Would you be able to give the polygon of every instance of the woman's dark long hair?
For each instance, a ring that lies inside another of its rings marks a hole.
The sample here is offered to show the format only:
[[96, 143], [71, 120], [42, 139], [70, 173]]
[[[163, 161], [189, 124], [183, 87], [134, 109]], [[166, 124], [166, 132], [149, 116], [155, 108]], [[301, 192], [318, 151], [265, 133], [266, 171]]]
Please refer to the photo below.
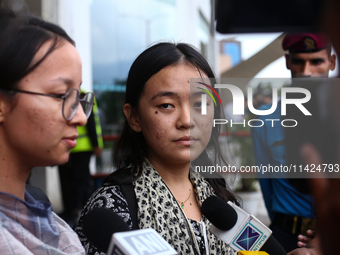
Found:
[[[9, 10], [0, 10], [0, 91], [4, 93], [5, 92], [15, 88], [20, 80], [39, 66], [48, 55], [60, 45], [62, 41], [67, 41], [74, 45], [75, 45], [74, 41], [69, 37], [63, 29], [56, 25], [33, 16], [21, 13], [15, 13]], [[34, 57], [41, 47], [46, 41], [52, 41], [51, 45], [46, 54], [34, 63], [32, 63]]]
[[[168, 66], [184, 63], [195, 67], [199, 72], [203, 72], [210, 78], [215, 78], [214, 74], [210, 66], [206, 60], [193, 46], [183, 43], [173, 44], [175, 43], [159, 43], [149, 48], [139, 55], [132, 65], [129, 72], [126, 87], [126, 98], [125, 103], [129, 103], [137, 112], [140, 100], [144, 92], [145, 85], [150, 78], [152, 76], [164, 68]], [[138, 133], [133, 130], [125, 119], [125, 123], [122, 132], [113, 152], [113, 161], [114, 165], [118, 170], [109, 175], [102, 183], [103, 186], [118, 185], [130, 182], [139, 178], [142, 172], [142, 165], [144, 161], [144, 157], [147, 157], [147, 146], [142, 133]], [[219, 145], [218, 140], [220, 129], [220, 125], [212, 130], [211, 138], [206, 149], [202, 153], [193, 163], [193, 165], [209, 165], [223, 162], [226, 164]], [[220, 176], [220, 178], [206, 178], [218, 195], [227, 201], [232, 201], [239, 204], [233, 193], [227, 189], [225, 180]], [[218, 119], [221, 115], [221, 108], [218, 104], [215, 108], [214, 118]], [[213, 159], [209, 158], [208, 153], [213, 148], [215, 155]]]

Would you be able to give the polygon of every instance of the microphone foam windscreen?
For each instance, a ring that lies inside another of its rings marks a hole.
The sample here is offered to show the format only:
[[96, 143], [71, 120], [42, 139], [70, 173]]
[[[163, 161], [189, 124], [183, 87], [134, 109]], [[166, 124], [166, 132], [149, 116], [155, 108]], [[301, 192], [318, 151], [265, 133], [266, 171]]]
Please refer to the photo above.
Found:
[[216, 196], [212, 196], [208, 198], [203, 202], [201, 209], [202, 214], [217, 228], [224, 231], [230, 230], [236, 224], [238, 217], [237, 212], [225, 201], [221, 198]]
[[111, 240], [112, 234], [118, 232], [122, 232], [131, 230], [128, 225], [124, 222], [122, 218], [111, 210], [106, 208], [95, 208], [88, 213], [88, 214], [84, 216], [83, 221], [83, 231], [86, 236], [90, 242], [94, 245], [102, 252], [106, 253], [108, 249]]

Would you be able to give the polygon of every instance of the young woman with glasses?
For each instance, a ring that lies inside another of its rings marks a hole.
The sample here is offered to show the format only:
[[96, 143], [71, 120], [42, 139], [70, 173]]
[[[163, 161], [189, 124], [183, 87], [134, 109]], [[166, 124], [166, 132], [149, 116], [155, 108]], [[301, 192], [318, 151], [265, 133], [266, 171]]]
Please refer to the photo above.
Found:
[[93, 105], [93, 94], [90, 93], [79, 99], [80, 86], [82, 81], [82, 66], [80, 57], [71, 38], [60, 27], [37, 18], [21, 14], [17, 15], [10, 11], [0, 10], [0, 168], [0, 254], [84, 254], [84, 250], [79, 241], [77, 236], [70, 227], [51, 210], [51, 203], [37, 200], [24, 188], [33, 167], [40, 166], [60, 165], [68, 161], [70, 150], [76, 145], [77, 131], [77, 126], [85, 125]]

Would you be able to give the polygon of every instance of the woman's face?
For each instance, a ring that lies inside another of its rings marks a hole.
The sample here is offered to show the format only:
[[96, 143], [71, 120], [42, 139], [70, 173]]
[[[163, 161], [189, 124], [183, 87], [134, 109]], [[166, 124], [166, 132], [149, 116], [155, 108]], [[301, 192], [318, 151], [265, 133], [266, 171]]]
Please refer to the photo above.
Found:
[[[208, 100], [207, 115], [201, 115], [201, 94], [202, 90], [195, 88], [203, 86], [197, 84], [190, 89], [190, 78], [200, 78], [200, 74], [196, 68], [186, 64], [180, 64], [166, 67], [151, 77], [147, 82], [144, 89], [144, 93], [140, 101], [137, 116], [137, 123], [135, 131], [142, 132], [148, 147], [148, 157], [151, 162], [155, 160], [162, 164], [189, 163], [200, 155], [207, 145], [210, 139], [214, 114], [213, 104]], [[202, 77], [207, 77], [206, 74], [201, 71]]]
[[[70, 150], [76, 145], [77, 131], [77, 126], [86, 124], [86, 117], [80, 105], [74, 118], [67, 122], [63, 117], [62, 112], [62, 106], [63, 100], [44, 96], [21, 93], [17, 93], [13, 102], [8, 102], [5, 100], [1, 100], [0, 126], [3, 138], [2, 146], [6, 146], [6, 153], [9, 158], [18, 159], [27, 167], [42, 166], [67, 163]], [[68, 89], [73, 88], [80, 89], [80, 85], [82, 81], [82, 66], [80, 57], [74, 46], [65, 41], [60, 45], [51, 53], [47, 57], [39, 66], [21, 80], [18, 85], [18, 89], [34, 92], [57, 95], [65, 94]], [[33, 63], [39, 60], [48, 50], [51, 44], [50, 40], [44, 44], [39, 50], [33, 60]]]

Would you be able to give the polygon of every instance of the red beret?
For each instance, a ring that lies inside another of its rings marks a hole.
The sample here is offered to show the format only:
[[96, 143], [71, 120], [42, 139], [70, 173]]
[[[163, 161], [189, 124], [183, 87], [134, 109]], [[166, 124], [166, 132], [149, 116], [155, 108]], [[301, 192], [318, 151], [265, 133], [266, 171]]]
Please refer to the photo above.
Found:
[[329, 39], [325, 34], [321, 33], [302, 33], [296, 34], [288, 33], [284, 38], [282, 42], [282, 46], [283, 50], [288, 50], [292, 52], [313, 52], [321, 50], [331, 44], [330, 40]]

